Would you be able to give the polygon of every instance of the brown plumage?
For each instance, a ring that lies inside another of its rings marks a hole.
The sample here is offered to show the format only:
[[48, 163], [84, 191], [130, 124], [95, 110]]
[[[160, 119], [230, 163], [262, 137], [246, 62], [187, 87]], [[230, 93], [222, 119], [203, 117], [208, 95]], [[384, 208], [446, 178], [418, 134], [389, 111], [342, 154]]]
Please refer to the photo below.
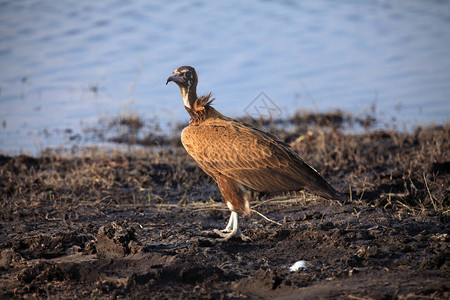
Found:
[[174, 71], [172, 76], [168, 78], [166, 84], [172, 80], [180, 87], [185, 107], [191, 117], [189, 126], [182, 131], [181, 140], [185, 148], [203, 170], [215, 180], [227, 205], [232, 212], [229, 223], [224, 231], [214, 231], [226, 239], [237, 235], [246, 240], [246, 237], [239, 231], [237, 213], [250, 215], [249, 201], [244, 196], [244, 192], [241, 185], [261, 192], [279, 192], [306, 189], [311, 192], [328, 199], [342, 199], [341, 194], [332, 188], [318, 172], [308, 165], [286, 144], [278, 140], [272, 135], [245, 124], [222, 115], [210, 105], [213, 100], [210, 95], [197, 97], [196, 90], [198, 78], [194, 68], [187, 66], [182, 66]]

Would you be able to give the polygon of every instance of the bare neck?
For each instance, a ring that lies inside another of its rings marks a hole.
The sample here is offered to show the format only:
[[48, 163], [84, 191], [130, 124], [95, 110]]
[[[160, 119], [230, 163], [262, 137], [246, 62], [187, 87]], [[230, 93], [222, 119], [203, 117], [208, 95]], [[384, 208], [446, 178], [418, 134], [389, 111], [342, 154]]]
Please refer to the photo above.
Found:
[[192, 98], [188, 97], [189, 108], [185, 104], [185, 108], [191, 117], [189, 124], [197, 125], [209, 118], [214, 117], [221, 116], [221, 114], [214, 109], [211, 104], [214, 100], [210, 92], [210, 94], [199, 97]]
[[181, 92], [184, 104], [185, 107], [188, 111], [194, 107], [195, 102], [197, 98], [196, 88], [194, 85], [193, 87], [187, 88], [181, 88]]

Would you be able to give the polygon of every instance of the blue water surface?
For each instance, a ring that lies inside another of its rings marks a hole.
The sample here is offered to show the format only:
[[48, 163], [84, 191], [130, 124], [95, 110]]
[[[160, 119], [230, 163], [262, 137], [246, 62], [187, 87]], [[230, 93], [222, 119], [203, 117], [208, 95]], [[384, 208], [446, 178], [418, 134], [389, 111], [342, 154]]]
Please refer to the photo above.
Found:
[[446, 1], [231, 1], [55, 1], [31, 0], [27, 1], [0, 1], [0, 152], [16, 153], [22, 151], [34, 153], [44, 147], [65, 144], [62, 133], [67, 127], [76, 133], [101, 118], [126, 112], [137, 112], [142, 118], [157, 120], [162, 126], [188, 120], [176, 85], [165, 86], [165, 80], [177, 66], [192, 65], [197, 69], [200, 79], [198, 90], [200, 94], [212, 92], [216, 98], [215, 107], [229, 116], [243, 116], [247, 106], [263, 91], [287, 117], [299, 109], [326, 111], [332, 109], [347, 110], [358, 115], [376, 107], [377, 115], [385, 124], [411, 128], [420, 124], [448, 122], [450, 113], [450, 3]]

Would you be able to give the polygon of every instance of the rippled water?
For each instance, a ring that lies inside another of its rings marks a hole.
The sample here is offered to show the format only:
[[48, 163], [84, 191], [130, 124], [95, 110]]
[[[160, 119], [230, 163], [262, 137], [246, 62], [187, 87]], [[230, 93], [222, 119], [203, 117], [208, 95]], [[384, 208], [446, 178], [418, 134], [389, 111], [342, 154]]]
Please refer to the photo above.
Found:
[[41, 147], [64, 143], [63, 130], [67, 128], [79, 133], [83, 124], [95, 122], [99, 117], [119, 114], [124, 111], [135, 111], [145, 118], [154, 118], [163, 123], [188, 120], [176, 85], [165, 86], [165, 80], [175, 67], [187, 64], [196, 67], [200, 78], [198, 93], [213, 92], [217, 100], [215, 106], [224, 113], [233, 116], [243, 115], [245, 109], [262, 91], [287, 115], [300, 108], [324, 111], [337, 107], [360, 115], [375, 103], [378, 115], [388, 124], [395, 116], [397, 126], [449, 121], [450, 111], [450, 4], [446, 1], [283, 1], [276, 2], [260, 1], [127, 2], [123, 1], [31, 1], [0, 1], [0, 147], [1, 151], [24, 151], [35, 152]]

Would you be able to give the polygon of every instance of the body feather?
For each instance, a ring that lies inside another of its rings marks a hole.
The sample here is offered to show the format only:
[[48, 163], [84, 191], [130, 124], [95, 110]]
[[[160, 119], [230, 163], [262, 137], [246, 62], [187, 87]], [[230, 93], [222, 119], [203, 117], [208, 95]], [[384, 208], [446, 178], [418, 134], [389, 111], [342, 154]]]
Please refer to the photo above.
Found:
[[212, 117], [195, 126], [190, 125], [183, 130], [181, 137], [182, 142], [185, 148], [203, 170], [215, 179], [219, 176], [226, 176], [245, 186], [260, 192], [272, 192], [291, 191], [305, 189], [328, 199], [337, 198], [338, 194], [315, 169], [304, 163], [300, 156], [283, 143], [275, 139], [271, 136], [250, 126], [223, 116], [211, 107], [207, 107]]

